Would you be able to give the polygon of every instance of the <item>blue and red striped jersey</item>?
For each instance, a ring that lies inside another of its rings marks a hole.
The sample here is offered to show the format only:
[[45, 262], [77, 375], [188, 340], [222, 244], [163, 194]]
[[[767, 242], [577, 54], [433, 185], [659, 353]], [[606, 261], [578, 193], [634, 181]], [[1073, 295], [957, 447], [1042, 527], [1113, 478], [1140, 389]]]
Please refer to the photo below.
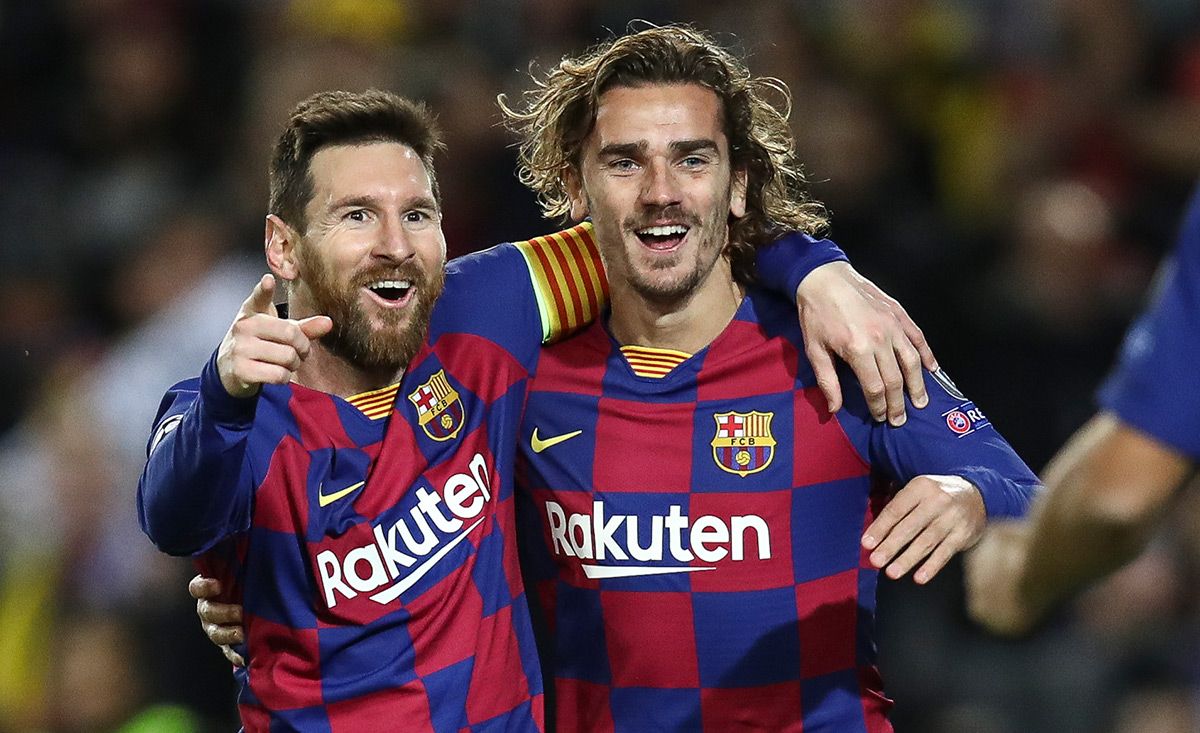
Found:
[[970, 401], [942, 374], [926, 378], [932, 402], [900, 428], [873, 422], [851, 373], [842, 374], [847, 406], [831, 417], [806, 357], [793, 305], [751, 288], [730, 325], [705, 349], [657, 375], [636, 363], [648, 355], [622, 350], [601, 323], [543, 351], [531, 381], [518, 464], [518, 504], [524, 567], [550, 634], [542, 647], [546, 672], [554, 678], [558, 729], [564, 731], [731, 730], [888, 732], [888, 701], [876, 669], [872, 627], [877, 576], [859, 542], [863, 531], [892, 492], [918, 474], [958, 474], [980, 487], [990, 517], [1023, 514], [1037, 485], [1036, 478]]
[[[243, 604], [247, 642], [240, 650], [248, 664], [238, 674], [240, 711], [246, 730], [301, 730], [522, 731], [543, 729], [542, 683], [513, 538], [514, 521], [512, 467], [527, 378], [544, 334], [553, 337], [593, 317], [605, 297], [588, 226], [548, 237], [496, 248], [449, 263], [445, 291], [434, 310], [427, 342], [403, 373], [389, 418], [372, 420], [389, 396], [367, 394], [351, 402], [297, 385], [265, 385], [256, 399], [232, 399], [220, 384], [213, 357], [200, 376], [171, 388], [163, 402], [139, 491], [139, 510], [146, 533], [167, 552], [198, 555], [202, 571], [223, 581], [225, 601]], [[535, 271], [534, 256], [548, 262], [559, 246], [576, 247], [574, 277], [590, 277], [589, 288]], [[566, 301], [573, 291], [590, 293], [588, 301], [564, 303], [542, 301], [550, 286]]]
[[1196, 460], [1200, 460], [1200, 390], [1197, 386], [1197, 366], [1200, 362], [1200, 189], [1196, 189], [1181, 225], [1175, 250], [1162, 267], [1152, 304], [1130, 329], [1126, 337], [1117, 367], [1100, 390], [1099, 400], [1102, 406], [1118, 415], [1121, 420]]

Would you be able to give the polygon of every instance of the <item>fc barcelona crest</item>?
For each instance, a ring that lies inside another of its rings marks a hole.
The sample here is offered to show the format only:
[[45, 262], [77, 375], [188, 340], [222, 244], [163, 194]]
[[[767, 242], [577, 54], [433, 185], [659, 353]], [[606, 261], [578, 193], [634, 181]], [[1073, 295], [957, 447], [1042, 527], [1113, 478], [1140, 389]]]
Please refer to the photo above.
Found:
[[437, 441], [446, 441], [455, 438], [465, 422], [465, 410], [459, 394], [449, 383], [443, 369], [432, 375], [430, 379], [407, 396], [417, 409], [419, 424], [429, 437]]
[[754, 411], [748, 413], [728, 412], [714, 414], [716, 425], [716, 434], [712, 441], [714, 460], [721, 469], [742, 476], [758, 472], [766, 468], [772, 461], [776, 443], [771, 432], [771, 422], [774, 414]]

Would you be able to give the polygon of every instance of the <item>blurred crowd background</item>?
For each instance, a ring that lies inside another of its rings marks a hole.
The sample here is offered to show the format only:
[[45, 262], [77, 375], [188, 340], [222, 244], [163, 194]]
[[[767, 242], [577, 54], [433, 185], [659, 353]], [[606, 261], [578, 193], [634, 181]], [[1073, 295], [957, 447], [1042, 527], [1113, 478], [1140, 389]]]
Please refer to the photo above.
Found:
[[[794, 94], [792, 122], [814, 195], [832, 211], [832, 234], [862, 271], [901, 300], [924, 328], [941, 362], [1036, 470], [1093, 410], [1092, 393], [1111, 363], [1125, 325], [1143, 303], [1200, 167], [1200, 5], [1190, 0], [310, 0], [7, 0], [0, 3], [0, 407], [0, 731], [203, 731], [237, 728], [227, 664], [201, 637], [185, 587], [191, 564], [159, 555], [135, 526], [134, 494], [150, 423], [165, 387], [198, 372], [261, 270], [267, 151], [292, 104], [317, 89], [381, 87], [426, 100], [439, 114], [450, 148], [439, 163], [447, 238], [454, 254], [551, 230], [515, 177], [511, 139], [497, 125], [496, 93], [526, 89], [530, 61], [545, 65], [625, 27], [630, 19], [694, 22], [746, 54], [754, 72], [784, 79]], [[1090, 592], [1029, 642], [987, 639], [964, 619], [958, 567], [927, 588], [886, 582], [880, 593], [880, 654], [900, 733], [1172, 733], [1198, 730], [1200, 503], [1184, 495], [1151, 550], [1136, 564]]]

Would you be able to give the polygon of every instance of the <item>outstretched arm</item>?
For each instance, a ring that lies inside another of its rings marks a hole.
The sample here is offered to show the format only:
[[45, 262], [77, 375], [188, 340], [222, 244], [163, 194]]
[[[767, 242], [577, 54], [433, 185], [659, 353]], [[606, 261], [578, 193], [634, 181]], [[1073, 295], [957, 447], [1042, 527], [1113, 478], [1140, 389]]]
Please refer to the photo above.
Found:
[[333, 325], [326, 316], [315, 316], [299, 321], [279, 318], [272, 303], [274, 279], [265, 275], [240, 308], [217, 353], [204, 368], [200, 378], [180, 385], [169, 392], [158, 417], [138, 489], [139, 520], [144, 531], [162, 551], [180, 556], [205, 551], [228, 534], [248, 527], [252, 488], [244, 464], [245, 445], [254, 419], [259, 389], [265, 383], [286, 383], [309, 353], [311, 340], [326, 334]]
[[1089, 583], [1130, 560], [1141, 551], [1176, 490], [1195, 469], [1190, 458], [1127, 425], [1111, 413], [1102, 413], [1081, 428], [1046, 468], [1045, 487], [1027, 522], [996, 526], [988, 531], [967, 562], [968, 604], [973, 617], [993, 631], [1010, 635], [1025, 633], [1056, 604]]

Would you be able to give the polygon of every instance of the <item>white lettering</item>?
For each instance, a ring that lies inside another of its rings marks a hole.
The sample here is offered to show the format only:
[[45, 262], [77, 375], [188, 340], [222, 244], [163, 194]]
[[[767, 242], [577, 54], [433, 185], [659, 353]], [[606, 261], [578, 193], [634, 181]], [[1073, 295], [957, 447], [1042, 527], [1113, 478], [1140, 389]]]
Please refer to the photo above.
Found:
[[573, 514], [567, 521], [567, 537], [576, 555], [582, 558], [593, 559], [592, 541], [589, 518], [585, 515]]
[[711, 548], [705, 546], [709, 543], [725, 543], [729, 541], [729, 529], [726, 524], [716, 517], [709, 515], [701, 516], [691, 527], [690, 536], [690, 547], [698, 559], [705, 562], [715, 563], [724, 558], [729, 552], [725, 547], [719, 546]]
[[491, 483], [486, 460], [482, 454], [476, 453], [469, 464], [469, 468], [475, 481], [481, 488], [485, 501], [490, 501], [491, 497]]
[[606, 556], [606, 552], [611, 552], [614, 559], [625, 560], [627, 556], [622, 548], [614, 540], [614, 535], [625, 517], [620, 515], [615, 516], [606, 523], [604, 517], [604, 504], [600, 501], [593, 501], [593, 536], [595, 540], [596, 559], [603, 560]]
[[[747, 545], [751, 547], [751, 555], [763, 561], [771, 558], [770, 531], [767, 522], [758, 515], [733, 516], [727, 519], [713, 515], [702, 515], [693, 522], [680, 505], [670, 505], [666, 514], [644, 515], [608, 514], [605, 502], [593, 499], [590, 514], [567, 513], [559, 502], [545, 501], [551, 551], [558, 555], [596, 561], [632, 559], [642, 565], [612, 565], [582, 564], [585, 575], [590, 578], [650, 575], [715, 569], [686, 564], [697, 559], [705, 563], [717, 563], [728, 558], [734, 561], [745, 561]], [[682, 564], [652, 565], [666, 559]], [[648, 537], [639, 532], [639, 525], [646, 528]], [[669, 557], [665, 558], [664, 545], [668, 548]]]
[[327, 607], [332, 608], [338, 603], [333, 591], [340, 591], [348, 600], [356, 597], [357, 593], [342, 581], [339, 561], [335, 553], [329, 549], [317, 554], [316, 559], [324, 590]]
[[[362, 547], [356, 548], [348, 553], [344, 562], [344, 574], [351, 587], [358, 591], [363, 592], [370, 591], [389, 581], [376, 545], [369, 545]], [[370, 569], [370, 575], [364, 579], [358, 572], [359, 565], [365, 561]]]
[[[389, 603], [411, 587], [487, 518], [480, 518], [465, 529], [464, 519], [471, 519], [483, 513], [490, 498], [491, 483], [486, 460], [482, 454], [476, 452], [469, 464], [470, 473], [455, 473], [447, 479], [439, 492], [420, 486], [414, 493], [417, 502], [390, 526], [376, 525], [372, 528], [374, 542], [350, 549], [341, 555], [326, 549], [315, 556], [317, 571], [327, 607], [334, 608], [340, 600], [356, 598], [359, 592], [368, 592], [394, 581], [390, 587], [370, 596], [371, 600], [381, 604]], [[565, 516], [559, 507], [560, 527], [565, 525]], [[452, 513], [447, 516], [443, 506]]]
[[[464, 523], [460, 520], [446, 517], [438, 506], [442, 500], [441, 496], [428, 490], [424, 487], [419, 487], [416, 492], [418, 499], [418, 507], [432, 519], [437, 528], [443, 532], [454, 532], [461, 528]], [[450, 479], [448, 483], [460, 478], [463, 474], [455, 474]], [[416, 517], [414, 508], [414, 520]]]
[[681, 507], [677, 505], [672, 505], [664, 523], [670, 535], [670, 552], [675, 559], [685, 562], [693, 560], [693, 554], [682, 546], [682, 531], [688, 527], [688, 517], [681, 515]]
[[455, 516], [465, 519], [470, 519], [475, 517], [482, 511], [486, 501], [483, 490], [479, 483], [471, 477], [465, 474], [456, 474], [448, 480], [445, 490], [445, 501], [447, 506]]
[[394, 579], [399, 575], [399, 564], [409, 568], [417, 561], [412, 557], [396, 549], [396, 541], [398, 534], [398, 525], [393, 525], [387, 533], [386, 540], [382, 526], [373, 527], [377, 545], [386, 564], [390, 576]]
[[572, 557], [576, 556], [566, 539], [566, 516], [560, 504], [551, 501], [546, 503], [546, 507], [550, 529], [552, 549], [557, 553]]
[[641, 547], [638, 538], [638, 515], [629, 515], [626, 522], [627, 530], [627, 541], [630, 552], [634, 559], [644, 562], [659, 561], [663, 559], [662, 547], [663, 517], [658, 515], [651, 516], [650, 543], [646, 548]]
[[425, 515], [420, 512], [418, 507], [413, 507], [410, 511], [414, 524], [419, 525], [422, 537], [420, 543], [415, 539], [407, 522], [402, 518], [395, 524], [406, 547], [418, 555], [427, 554], [437, 543], [438, 537], [425, 519]]
[[770, 535], [768, 526], [762, 517], [756, 515], [732, 516], [732, 528], [733, 538], [732, 559], [736, 561], [744, 560], [744, 535], [746, 530], [751, 528], [755, 530], [758, 542], [758, 557], [763, 560], [771, 558]]

